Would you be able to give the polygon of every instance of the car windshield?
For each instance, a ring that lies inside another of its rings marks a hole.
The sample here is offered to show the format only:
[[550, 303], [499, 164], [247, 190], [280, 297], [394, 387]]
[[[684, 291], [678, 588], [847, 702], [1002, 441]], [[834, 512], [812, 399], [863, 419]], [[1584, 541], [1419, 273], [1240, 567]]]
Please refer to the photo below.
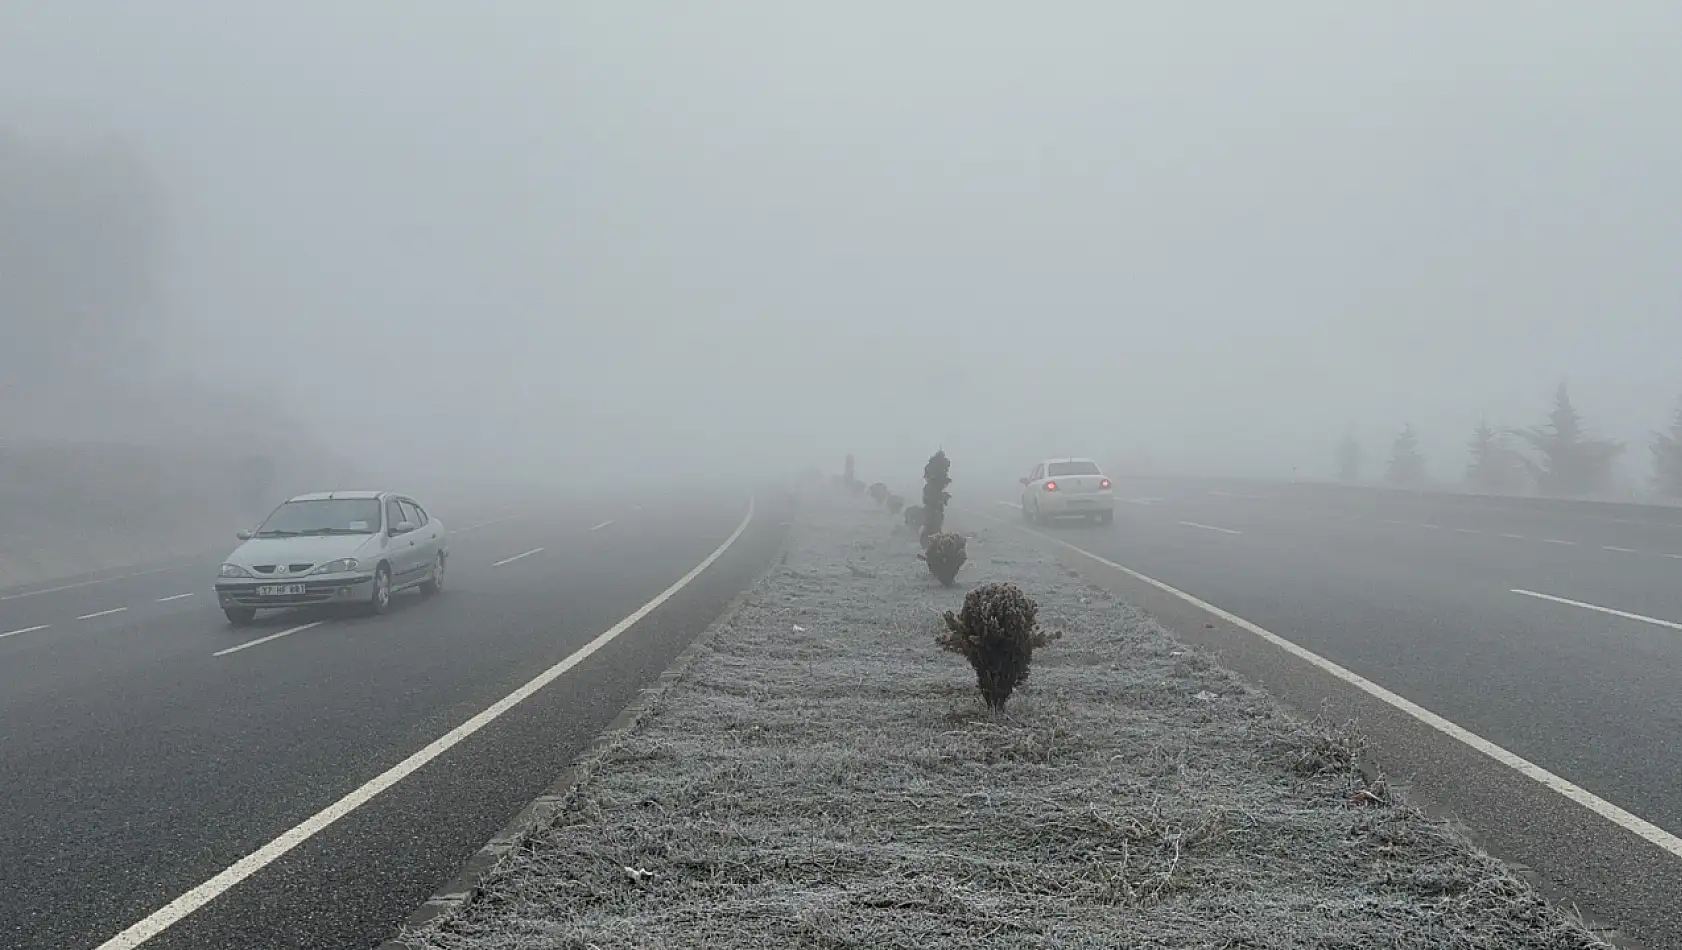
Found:
[[277, 508], [256, 532], [257, 537], [276, 537], [342, 534], [368, 534], [378, 532], [380, 524], [380, 501], [372, 498], [290, 501]]
[[1101, 471], [1096, 463], [1089, 461], [1070, 461], [1064, 462], [1050, 463], [1048, 467], [1048, 475], [1053, 477], [1064, 476], [1099, 475]]

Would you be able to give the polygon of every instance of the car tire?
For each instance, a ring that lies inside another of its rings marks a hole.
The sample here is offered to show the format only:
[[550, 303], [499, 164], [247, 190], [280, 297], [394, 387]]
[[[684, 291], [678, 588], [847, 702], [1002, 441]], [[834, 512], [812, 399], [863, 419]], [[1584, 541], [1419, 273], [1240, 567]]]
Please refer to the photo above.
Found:
[[392, 580], [389, 566], [383, 563], [377, 567], [372, 583], [372, 589], [364, 608], [365, 612], [372, 617], [386, 613], [389, 609], [392, 597]]
[[1046, 526], [1050, 524], [1050, 519], [1036, 501], [1033, 516], [1033, 522], [1041, 526]]
[[1097, 518], [1099, 525], [1109, 525], [1113, 523], [1114, 519], [1114, 510], [1109, 510], [1098, 514]]
[[430, 575], [420, 586], [420, 590], [424, 595], [431, 596], [442, 592], [445, 580], [446, 560], [444, 554], [440, 553], [435, 559]]
[[257, 612], [255, 608], [235, 607], [224, 607], [224, 613], [229, 623], [234, 626], [241, 627], [251, 624], [255, 619]]
[[1035, 520], [1033, 511], [1024, 503], [1019, 505], [1021, 516], [1023, 521], [1031, 523]]

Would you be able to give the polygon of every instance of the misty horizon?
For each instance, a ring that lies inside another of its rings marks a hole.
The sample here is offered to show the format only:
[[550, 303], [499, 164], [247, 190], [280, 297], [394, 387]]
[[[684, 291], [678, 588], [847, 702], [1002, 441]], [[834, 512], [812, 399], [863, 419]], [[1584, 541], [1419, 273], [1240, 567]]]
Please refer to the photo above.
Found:
[[[1682, 389], [1671, 355], [1682, 342], [1678, 164], [1682, 12], [1648, 3], [1599, 10], [1424, 4], [1396, 10], [1316, 3], [1228, 8], [1221, 17], [1076, 4], [1037, 14], [952, 6], [793, 9], [768, 3], [648, 8], [501, 3], [493, 14], [446, 3], [342, 5], [169, 3], [143, 9], [89, 2], [0, 11], [0, 129], [38, 148], [79, 151], [117, 142], [154, 180], [160, 212], [159, 298], [128, 371], [258, 406], [340, 454], [464, 472], [579, 473], [614, 469], [619, 458], [695, 474], [814, 464], [832, 472], [853, 451], [863, 471], [913, 484], [928, 453], [944, 445], [957, 479], [1063, 454], [1205, 473], [1330, 476], [1338, 439], [1353, 428], [1376, 468], [1404, 423], [1417, 429], [1432, 479], [1457, 481], [1474, 424], [1538, 424], [1563, 380], [1593, 433], [1624, 441], [1622, 478], [1645, 479], [1649, 433], [1668, 424]], [[35, 423], [58, 425], [49, 402], [29, 407]], [[62, 426], [93, 425], [66, 401]]]

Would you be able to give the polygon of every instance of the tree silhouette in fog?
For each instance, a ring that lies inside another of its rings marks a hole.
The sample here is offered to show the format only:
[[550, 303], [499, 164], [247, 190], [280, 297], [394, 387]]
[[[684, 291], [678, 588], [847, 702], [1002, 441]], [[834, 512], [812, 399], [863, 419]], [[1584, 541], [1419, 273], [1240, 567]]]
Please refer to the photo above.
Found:
[[1352, 431], [1347, 431], [1338, 445], [1337, 458], [1339, 480], [1347, 482], [1353, 482], [1359, 479], [1364, 458], [1361, 446]]
[[1653, 484], [1656, 491], [1665, 497], [1682, 499], [1682, 400], [1679, 400], [1673, 415], [1671, 423], [1667, 430], [1655, 433], [1651, 445], [1653, 460]]
[[1393, 443], [1391, 456], [1387, 468], [1387, 479], [1394, 484], [1411, 487], [1417, 487], [1425, 482], [1425, 458], [1420, 450], [1417, 435], [1411, 424], [1405, 424], [1397, 435]]
[[1591, 437], [1571, 400], [1567, 385], [1562, 382], [1556, 390], [1554, 405], [1544, 424], [1517, 430], [1517, 434], [1532, 448], [1538, 457], [1526, 459], [1526, 465], [1542, 492], [1553, 495], [1582, 496], [1604, 491], [1611, 482], [1613, 462], [1625, 447], [1619, 442]]
[[1469, 460], [1466, 476], [1467, 485], [1477, 491], [1492, 493], [1514, 493], [1523, 489], [1526, 475], [1525, 461], [1506, 432], [1494, 428], [1485, 421], [1480, 421], [1474, 431], [1469, 447]]

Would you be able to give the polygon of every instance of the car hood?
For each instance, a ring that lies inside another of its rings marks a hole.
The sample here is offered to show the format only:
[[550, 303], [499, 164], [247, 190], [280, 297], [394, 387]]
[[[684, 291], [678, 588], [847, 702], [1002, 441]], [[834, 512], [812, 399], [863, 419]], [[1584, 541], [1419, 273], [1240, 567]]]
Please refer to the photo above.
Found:
[[364, 551], [377, 548], [378, 534], [266, 538], [255, 538], [245, 541], [228, 556], [227, 562], [248, 568], [257, 565], [306, 563], [319, 564], [342, 558], [361, 556]]

